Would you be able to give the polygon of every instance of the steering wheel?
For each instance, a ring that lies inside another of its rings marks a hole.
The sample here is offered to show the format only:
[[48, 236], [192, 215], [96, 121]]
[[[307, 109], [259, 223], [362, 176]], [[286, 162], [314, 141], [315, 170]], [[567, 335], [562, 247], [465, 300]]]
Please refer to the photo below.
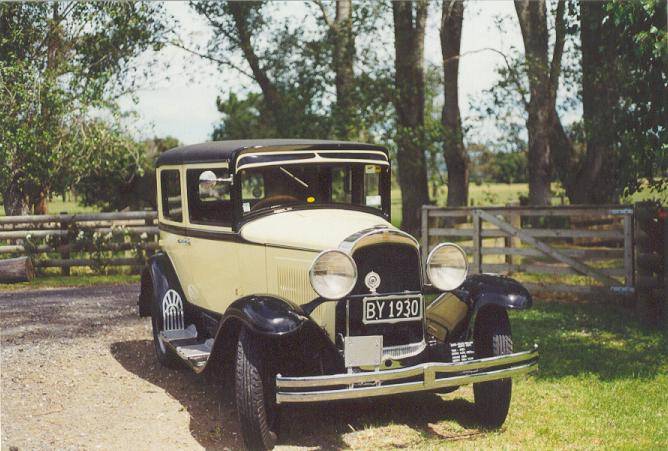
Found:
[[260, 201], [253, 206], [250, 210], [257, 210], [263, 208], [269, 207], [283, 203], [290, 202], [299, 202], [299, 199], [293, 196], [289, 195], [274, 195], [276, 196], [271, 196]]

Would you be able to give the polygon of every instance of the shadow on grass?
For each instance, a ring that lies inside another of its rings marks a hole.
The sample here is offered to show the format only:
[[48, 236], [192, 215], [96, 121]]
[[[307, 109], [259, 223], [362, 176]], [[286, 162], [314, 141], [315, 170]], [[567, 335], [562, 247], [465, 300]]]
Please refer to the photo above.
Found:
[[[474, 406], [471, 402], [460, 398], [445, 400], [437, 394], [419, 393], [392, 397], [299, 406], [287, 406], [282, 409], [278, 444], [329, 449], [349, 447], [343, 440], [343, 434], [368, 428], [396, 424], [405, 425], [425, 436], [434, 436], [445, 440], [461, 438], [461, 434], [447, 434], [433, 428], [432, 424], [447, 420], [453, 420], [466, 430], [464, 435], [468, 437], [482, 433], [477, 428]], [[224, 383], [211, 376], [197, 376], [188, 369], [172, 370], [160, 366], [156, 361], [152, 342], [148, 340], [134, 340], [111, 344], [111, 355], [128, 371], [164, 390], [172, 397], [180, 402], [190, 415], [190, 433], [205, 449], [219, 449], [226, 447], [239, 450], [242, 445], [233, 392], [229, 387], [229, 382]]]
[[540, 369], [534, 376], [539, 379], [550, 379], [587, 374], [594, 374], [602, 380], [634, 378], [652, 378], [668, 366], [668, 335], [665, 331], [653, 330], [642, 326], [631, 310], [612, 304], [598, 303], [548, 302], [536, 302], [532, 310], [513, 313], [511, 319], [515, 349], [525, 349], [533, 343], [538, 343], [541, 356]]

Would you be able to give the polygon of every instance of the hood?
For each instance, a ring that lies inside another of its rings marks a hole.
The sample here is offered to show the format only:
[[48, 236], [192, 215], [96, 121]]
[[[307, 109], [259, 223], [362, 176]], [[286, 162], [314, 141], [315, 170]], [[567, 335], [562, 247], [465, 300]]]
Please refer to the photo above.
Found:
[[247, 223], [241, 228], [240, 233], [244, 239], [255, 243], [299, 248], [319, 251], [338, 247], [341, 242], [354, 233], [377, 226], [385, 226], [394, 228], [391, 224], [381, 217], [371, 214], [357, 211], [337, 209], [315, 209], [311, 210], [298, 210], [281, 212], [261, 217]]

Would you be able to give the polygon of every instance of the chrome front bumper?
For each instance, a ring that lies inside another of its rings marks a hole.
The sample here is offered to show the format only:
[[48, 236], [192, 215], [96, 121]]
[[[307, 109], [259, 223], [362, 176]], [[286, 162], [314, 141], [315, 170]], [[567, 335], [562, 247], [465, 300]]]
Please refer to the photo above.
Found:
[[507, 378], [535, 371], [538, 367], [538, 351], [536, 345], [533, 350], [495, 357], [486, 358], [459, 363], [451, 363], [431, 362], [393, 370], [304, 377], [292, 377], [276, 376], [276, 395], [277, 403], [300, 403], [372, 397], [431, 390]]

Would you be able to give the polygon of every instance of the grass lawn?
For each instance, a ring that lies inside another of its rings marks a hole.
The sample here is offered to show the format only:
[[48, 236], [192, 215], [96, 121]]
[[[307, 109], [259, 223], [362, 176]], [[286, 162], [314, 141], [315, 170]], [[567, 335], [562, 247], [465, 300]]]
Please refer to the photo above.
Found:
[[[515, 183], [511, 184], [497, 183], [484, 183], [480, 185], [470, 184], [469, 189], [470, 204], [477, 206], [504, 206], [510, 203], [519, 203], [520, 196], [528, 196], [528, 184], [524, 183]], [[401, 198], [401, 193], [398, 186], [393, 186], [392, 193], [391, 211], [392, 217], [392, 224], [398, 227], [400, 226], [402, 209]], [[435, 205], [442, 206], [446, 206], [447, 190], [447, 186], [441, 186], [437, 191], [434, 201]], [[557, 186], [555, 183], [552, 190], [556, 190]]]
[[81, 273], [73, 273], [72, 275], [66, 276], [51, 274], [42, 275], [38, 276], [30, 282], [7, 284], [0, 283], [0, 292], [24, 289], [34, 289], [64, 287], [78, 287], [111, 284], [119, 284], [138, 283], [140, 279], [140, 275], [118, 274], [101, 275]]
[[[332, 410], [332, 419], [338, 432], [333, 434], [331, 424], [308, 434], [324, 434], [319, 443], [356, 449], [524, 449], [605, 448], [628, 449], [668, 449], [668, 333], [643, 329], [629, 311], [606, 304], [592, 304], [563, 299], [555, 301], [539, 299], [532, 310], [512, 314], [511, 319], [516, 350], [528, 349], [534, 342], [539, 344], [541, 358], [539, 372], [515, 380], [509, 417], [500, 431], [480, 431], [474, 419], [472, 388], [466, 387], [445, 395], [422, 394], [370, 401], [358, 401]], [[307, 428], [313, 428], [313, 422], [308, 422]]]

